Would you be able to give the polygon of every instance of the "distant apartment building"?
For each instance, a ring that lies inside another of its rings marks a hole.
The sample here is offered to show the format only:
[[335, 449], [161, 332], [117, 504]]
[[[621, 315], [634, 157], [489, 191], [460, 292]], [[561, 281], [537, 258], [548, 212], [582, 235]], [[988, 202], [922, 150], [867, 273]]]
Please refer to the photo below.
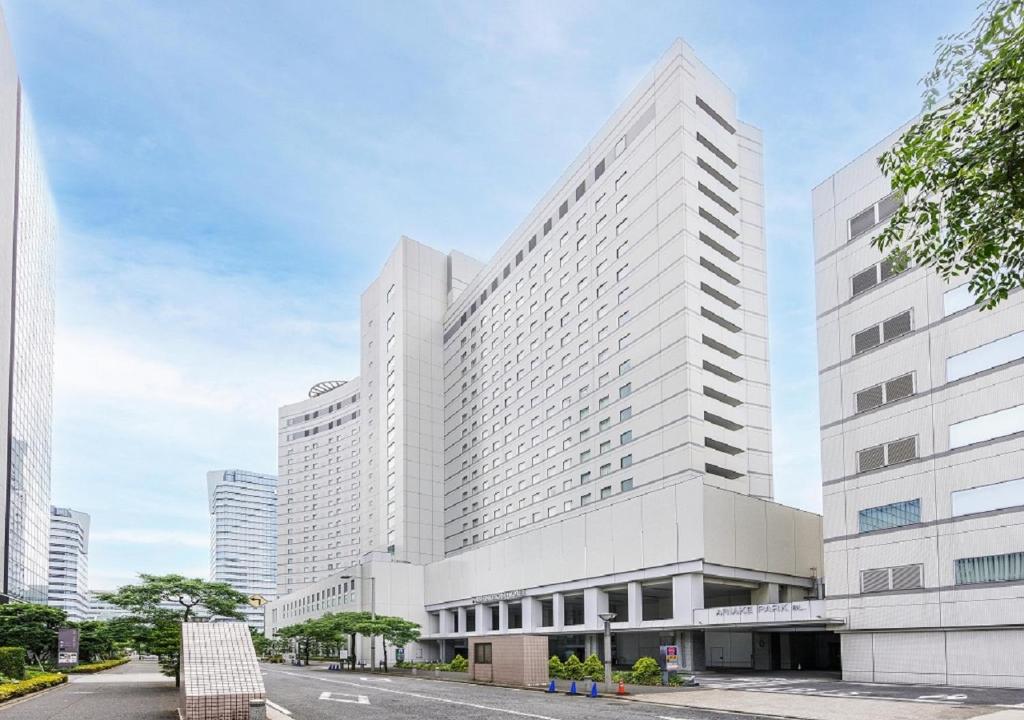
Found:
[[51, 507], [49, 534], [49, 581], [48, 604], [66, 611], [69, 620], [80, 621], [90, 619], [90, 600], [88, 586], [88, 567], [90, 515], [69, 508]]
[[849, 680], [1024, 687], [1024, 293], [1014, 292], [993, 311], [978, 310], [963, 279], [946, 284], [932, 269], [912, 267], [899, 274], [870, 243], [901, 203], [878, 168], [876, 159], [897, 140], [900, 130], [820, 184], [813, 192], [824, 501], [824, 533], [828, 615], [845, 621], [841, 631], [843, 674]]
[[268, 632], [325, 612], [356, 609], [403, 615], [424, 625], [412, 659], [465, 654], [471, 635], [526, 632], [548, 634], [552, 654], [600, 652], [601, 613], [614, 612], [615, 660], [624, 664], [673, 642], [683, 645], [686, 667], [833, 667], [839, 653], [818, 595], [821, 565], [820, 516], [773, 503], [760, 131], [737, 118], [733, 94], [682, 43], [677, 41], [487, 263], [403, 238], [361, 298], [361, 376], [343, 385], [314, 388], [309, 399], [280, 409], [279, 569], [293, 578], [267, 610]]
[[0, 597], [45, 603], [48, 595], [48, 532], [50, 509], [50, 483], [56, 219], [40, 152], [15, 64], [3, 17], [0, 11], [0, 349], [0, 467], [4, 476], [0, 486]]
[[[276, 487], [278, 479], [274, 476], [239, 470], [218, 470], [207, 473], [208, 497], [211, 527], [210, 554], [210, 576], [213, 581], [226, 583], [247, 596], [258, 596], [268, 601], [276, 597], [277, 509]], [[263, 629], [263, 610], [259, 605], [244, 608], [247, 622], [256, 629]]]

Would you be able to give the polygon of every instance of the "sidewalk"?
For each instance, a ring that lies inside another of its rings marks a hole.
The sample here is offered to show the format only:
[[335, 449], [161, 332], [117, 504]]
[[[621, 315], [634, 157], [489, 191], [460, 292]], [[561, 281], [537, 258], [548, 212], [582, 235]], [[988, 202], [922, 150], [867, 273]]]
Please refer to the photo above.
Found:
[[996, 706], [964, 705], [915, 701], [828, 697], [819, 695], [806, 696], [766, 692], [711, 689], [695, 689], [680, 692], [634, 695], [630, 701], [669, 706], [722, 711], [808, 720], [957, 720], [967, 720], [971, 718], [984, 718], [988, 720], [1024, 720], [1024, 709], [1009, 709]]

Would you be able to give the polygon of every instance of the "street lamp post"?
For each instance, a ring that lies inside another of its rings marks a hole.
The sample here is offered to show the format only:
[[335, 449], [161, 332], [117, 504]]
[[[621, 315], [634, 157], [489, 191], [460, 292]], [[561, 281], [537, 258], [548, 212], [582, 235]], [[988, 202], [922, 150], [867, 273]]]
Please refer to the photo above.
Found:
[[606, 692], [612, 692], [612, 674], [611, 651], [611, 630], [610, 625], [612, 620], [616, 617], [616, 613], [608, 612], [598, 613], [598, 617], [604, 622], [604, 648], [605, 688]]

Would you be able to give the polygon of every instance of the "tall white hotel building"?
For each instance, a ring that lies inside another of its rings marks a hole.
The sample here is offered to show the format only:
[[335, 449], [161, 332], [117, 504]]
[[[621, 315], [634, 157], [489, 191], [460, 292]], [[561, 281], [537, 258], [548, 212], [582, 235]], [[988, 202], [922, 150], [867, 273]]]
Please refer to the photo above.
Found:
[[70, 508], [51, 507], [49, 527], [49, 582], [47, 604], [60, 608], [67, 613], [68, 620], [77, 622], [92, 619], [88, 581], [90, 515]]
[[870, 244], [900, 203], [878, 168], [877, 158], [899, 138], [902, 128], [823, 182], [813, 192], [819, 353], [825, 560], [829, 617], [844, 621], [841, 631], [843, 675], [850, 680], [1024, 687], [1024, 293], [1014, 292], [993, 311], [978, 310], [962, 278], [949, 286], [930, 268], [912, 268], [895, 275], [884, 257]]
[[761, 133], [737, 118], [733, 94], [680, 42], [676, 42], [487, 264], [403, 238], [362, 297], [360, 378], [321, 385], [280, 412], [278, 599], [267, 608], [268, 631], [330, 611], [361, 609], [406, 616], [423, 624], [425, 637], [411, 650], [413, 659], [464, 653], [468, 636], [486, 633], [547, 634], [553, 652], [599, 652], [600, 612], [615, 611], [615, 662], [657, 653], [658, 644], [680, 642], [689, 667], [830, 667], [839, 653], [819, 596], [822, 565], [820, 516], [773, 503], [763, 210]]

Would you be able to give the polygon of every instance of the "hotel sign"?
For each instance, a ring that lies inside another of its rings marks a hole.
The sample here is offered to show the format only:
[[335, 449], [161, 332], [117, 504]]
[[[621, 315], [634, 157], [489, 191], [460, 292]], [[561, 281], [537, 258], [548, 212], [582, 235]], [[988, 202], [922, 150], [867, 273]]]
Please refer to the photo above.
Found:
[[473, 604], [485, 604], [503, 601], [514, 600], [522, 598], [525, 594], [525, 589], [518, 589], [474, 597]]
[[774, 623], [812, 620], [822, 618], [824, 613], [824, 601], [805, 601], [788, 603], [771, 603], [752, 605], [720, 607], [694, 610], [694, 623], [698, 625]]

